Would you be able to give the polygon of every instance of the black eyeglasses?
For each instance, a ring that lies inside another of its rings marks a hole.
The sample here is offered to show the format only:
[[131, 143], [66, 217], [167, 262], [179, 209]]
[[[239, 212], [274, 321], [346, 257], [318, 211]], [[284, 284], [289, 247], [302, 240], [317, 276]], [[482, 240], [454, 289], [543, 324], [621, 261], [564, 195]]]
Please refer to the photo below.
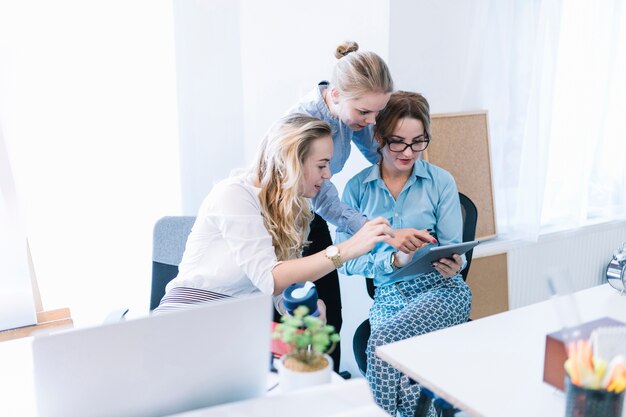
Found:
[[410, 147], [413, 152], [419, 152], [425, 150], [429, 144], [430, 140], [427, 136], [420, 136], [417, 140], [413, 141], [410, 145], [402, 141], [397, 141], [387, 140], [390, 151], [399, 153], [403, 152]]

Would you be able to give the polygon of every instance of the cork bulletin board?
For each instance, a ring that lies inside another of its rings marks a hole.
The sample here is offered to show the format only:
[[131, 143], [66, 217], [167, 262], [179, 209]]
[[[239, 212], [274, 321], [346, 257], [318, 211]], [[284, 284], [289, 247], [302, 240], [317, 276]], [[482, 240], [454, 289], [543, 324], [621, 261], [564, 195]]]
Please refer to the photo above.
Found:
[[476, 239], [483, 240], [496, 236], [496, 220], [493, 193], [487, 111], [480, 112], [431, 115], [431, 131], [432, 139], [430, 145], [423, 153], [423, 159], [448, 171], [454, 176], [459, 191], [469, 197], [477, 207], [478, 217]]

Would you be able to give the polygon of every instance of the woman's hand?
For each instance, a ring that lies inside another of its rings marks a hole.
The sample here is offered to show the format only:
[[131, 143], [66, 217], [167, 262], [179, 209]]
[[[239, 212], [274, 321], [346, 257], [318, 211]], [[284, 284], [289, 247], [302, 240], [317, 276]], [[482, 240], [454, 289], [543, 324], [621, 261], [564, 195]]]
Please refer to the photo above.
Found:
[[358, 257], [371, 251], [377, 243], [387, 241], [395, 235], [395, 231], [391, 229], [389, 222], [381, 216], [365, 223], [363, 227], [349, 239], [337, 245], [339, 247], [341, 256], [344, 261]]
[[427, 244], [436, 243], [437, 241], [428, 231], [411, 228], [404, 228], [400, 229], [394, 229], [395, 236], [386, 242], [400, 251], [407, 253], [414, 252]]
[[326, 306], [324, 302], [320, 299], [318, 299], [317, 303], [318, 313], [319, 311], [319, 316], [318, 316], [322, 321], [324, 325], [327, 324], [326, 310]]
[[413, 256], [415, 253], [415, 251], [413, 251], [407, 254], [408, 253], [401, 252], [399, 251], [394, 253], [394, 261], [393, 263], [395, 268], [400, 268], [405, 266], [412, 260]]
[[433, 263], [434, 268], [446, 278], [451, 277], [460, 273], [463, 261], [460, 255], [454, 253], [452, 258], [442, 258], [437, 261]]

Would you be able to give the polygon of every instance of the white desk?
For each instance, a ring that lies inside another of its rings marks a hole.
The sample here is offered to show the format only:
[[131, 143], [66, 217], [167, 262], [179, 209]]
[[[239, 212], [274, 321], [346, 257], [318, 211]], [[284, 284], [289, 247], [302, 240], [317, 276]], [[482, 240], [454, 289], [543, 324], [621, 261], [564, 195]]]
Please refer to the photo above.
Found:
[[24, 338], [1, 342], [0, 345], [0, 416], [22, 416], [27, 417], [36, 415], [36, 407], [34, 395], [33, 367], [32, 354], [32, 337], [26, 337]]
[[285, 416], [312, 417], [330, 416], [337, 417], [388, 417], [390, 416], [377, 406], [372, 399], [368, 384], [364, 378], [360, 378], [337, 384], [332, 383], [286, 393], [212, 407], [202, 409], [176, 415], [176, 417], [243, 417], [253, 416], [266, 417]]
[[[472, 417], [559, 417], [565, 414], [565, 397], [564, 393], [543, 382], [543, 372], [545, 341], [546, 334], [559, 330], [560, 326], [556, 310], [550, 300], [427, 334], [378, 348], [377, 355]], [[613, 288], [607, 284], [575, 293], [575, 299], [584, 322], [606, 316], [626, 322], [626, 296], [622, 296]]]
[[[301, 417], [337, 416], [346, 417], [354, 416], [381, 417], [387, 416], [374, 402], [365, 380], [361, 379], [345, 382], [339, 375], [334, 374], [331, 384], [289, 393], [281, 393], [279, 388], [270, 391], [270, 395], [256, 399], [222, 405], [175, 415], [181, 417], [250, 416], [297, 415]], [[0, 342], [0, 416], [9, 416], [32, 417], [36, 416], [36, 405], [34, 391], [32, 351], [32, 337]], [[268, 373], [268, 387], [273, 386], [277, 380], [276, 374]]]

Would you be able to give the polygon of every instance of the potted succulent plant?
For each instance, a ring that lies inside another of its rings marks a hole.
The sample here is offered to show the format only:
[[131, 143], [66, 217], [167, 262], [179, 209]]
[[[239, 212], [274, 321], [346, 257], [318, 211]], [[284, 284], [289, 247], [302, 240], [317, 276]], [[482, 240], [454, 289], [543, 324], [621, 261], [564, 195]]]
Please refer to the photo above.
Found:
[[281, 357], [278, 368], [281, 390], [286, 391], [319, 384], [330, 382], [332, 373], [333, 362], [329, 354], [334, 349], [339, 337], [333, 326], [324, 324], [322, 320], [317, 317], [308, 315], [309, 311], [307, 307], [301, 306], [294, 310], [293, 315], [284, 315], [281, 319], [281, 323], [276, 326], [273, 337], [279, 339], [290, 347], [290, 351]]

